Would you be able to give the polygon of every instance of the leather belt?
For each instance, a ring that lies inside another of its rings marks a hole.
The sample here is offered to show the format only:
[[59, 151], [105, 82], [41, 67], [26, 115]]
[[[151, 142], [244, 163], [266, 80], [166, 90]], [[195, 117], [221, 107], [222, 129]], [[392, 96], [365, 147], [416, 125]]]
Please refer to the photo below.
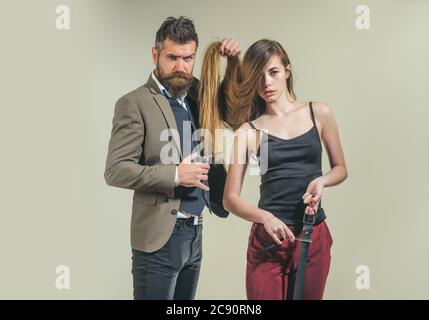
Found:
[[300, 251], [299, 256], [298, 264], [295, 281], [293, 297], [293, 300], [300, 300], [302, 299], [304, 284], [305, 272], [307, 263], [308, 251], [311, 241], [311, 235], [313, 231], [313, 227], [316, 218], [316, 214], [311, 215], [307, 214], [304, 214], [303, 219], [303, 230], [302, 228], [303, 237], [298, 237], [294, 239], [302, 242]]
[[[194, 225], [195, 220], [196, 216], [191, 216], [187, 218], [177, 218], [176, 223], [184, 223], [192, 225]], [[203, 219], [202, 216], [198, 216], [197, 219], [198, 219], [197, 224], [197, 225], [201, 225], [203, 223]], [[180, 222], [181, 221], [183, 222]]]
[[[304, 214], [303, 219], [303, 227], [302, 231], [303, 235], [302, 237], [296, 237], [295, 240], [302, 242], [301, 249], [299, 255], [298, 266], [296, 272], [295, 284], [294, 287], [293, 300], [300, 300], [302, 299], [304, 284], [305, 273], [307, 262], [308, 252], [309, 246], [312, 241], [311, 239], [311, 235], [313, 231], [313, 227], [316, 219], [316, 214], [312, 215]], [[272, 244], [257, 251], [260, 252], [264, 252], [268, 251], [279, 245], [276, 243]]]

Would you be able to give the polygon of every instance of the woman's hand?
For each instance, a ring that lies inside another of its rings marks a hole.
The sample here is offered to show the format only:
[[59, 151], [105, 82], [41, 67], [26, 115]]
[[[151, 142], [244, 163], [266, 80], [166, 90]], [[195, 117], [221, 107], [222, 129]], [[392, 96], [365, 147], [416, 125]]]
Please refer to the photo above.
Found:
[[309, 183], [306, 192], [303, 196], [303, 202], [309, 206], [305, 209], [310, 208], [311, 210], [312, 211], [307, 212], [306, 210], [306, 213], [317, 213], [317, 210], [319, 205], [323, 190], [325, 186], [324, 182], [323, 181], [323, 177], [317, 177]]
[[281, 245], [281, 240], [279, 239], [287, 240], [291, 243], [294, 243], [295, 239], [294, 235], [286, 225], [285, 223], [284, 223], [279, 219], [274, 216], [271, 216], [264, 221], [263, 224], [268, 234], [274, 239], [277, 244]]

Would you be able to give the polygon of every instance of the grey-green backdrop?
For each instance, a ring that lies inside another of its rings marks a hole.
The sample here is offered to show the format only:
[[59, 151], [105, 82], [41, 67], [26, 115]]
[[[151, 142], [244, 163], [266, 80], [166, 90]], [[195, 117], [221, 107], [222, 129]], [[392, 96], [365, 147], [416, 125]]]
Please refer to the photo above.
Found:
[[[231, 35], [239, 40], [244, 51], [253, 42], [264, 37], [275, 39], [284, 45], [293, 63], [298, 96], [304, 100], [324, 101], [333, 108], [338, 122], [350, 176], [344, 184], [325, 190], [324, 205], [334, 240], [332, 264], [325, 295], [325, 299], [429, 299], [428, 209], [429, 201], [427, 162], [429, 135], [426, 126], [429, 119], [428, 97], [429, 45], [429, 1], [382, 0], [376, 1], [339, 0], [195, 1], [46, 0], [42, 1], [5, 0], [0, 5], [1, 58], [0, 63], [1, 110], [0, 125], [1, 152], [0, 299], [131, 299], [132, 291], [129, 229], [132, 192], [105, 186], [103, 175], [114, 105], [118, 97], [144, 83], [153, 67], [150, 54], [156, 30], [167, 16], [186, 15], [194, 19], [200, 39], [195, 75], [199, 76], [203, 49], [212, 40]], [[233, 216], [224, 221], [205, 213], [203, 265], [197, 295], [198, 299], [245, 299], [245, 255], [250, 224]], [[63, 4], [70, 8], [70, 30], [57, 30], [55, 23], [57, 6]], [[248, 176], [245, 181], [243, 197], [257, 204], [259, 177]], [[70, 289], [61, 291], [56, 286], [56, 268], [60, 264], [70, 268]], [[370, 28], [362, 30], [355, 27], [360, 15], [355, 8], [366, 4], [370, 11]], [[363, 289], [356, 285], [362, 275], [357, 272], [358, 266], [368, 266], [370, 288]], [[325, 154], [324, 169], [329, 169]]]

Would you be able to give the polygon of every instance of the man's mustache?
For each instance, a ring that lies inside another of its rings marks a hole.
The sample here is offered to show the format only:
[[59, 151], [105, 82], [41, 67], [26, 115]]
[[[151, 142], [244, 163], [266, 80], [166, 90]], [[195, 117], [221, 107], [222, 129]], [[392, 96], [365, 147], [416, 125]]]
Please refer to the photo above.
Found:
[[169, 75], [164, 78], [166, 80], [179, 79], [192, 80], [193, 78], [193, 76], [184, 72], [176, 72]]

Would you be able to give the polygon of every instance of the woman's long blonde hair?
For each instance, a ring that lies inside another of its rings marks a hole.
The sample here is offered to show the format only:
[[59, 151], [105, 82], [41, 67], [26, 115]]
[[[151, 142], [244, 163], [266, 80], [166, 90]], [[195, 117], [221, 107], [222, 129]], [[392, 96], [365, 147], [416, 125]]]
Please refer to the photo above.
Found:
[[[265, 101], [256, 93], [262, 80], [263, 69], [273, 56], [278, 55], [285, 68], [291, 63], [285, 50], [277, 41], [262, 39], [252, 44], [246, 52], [242, 62], [238, 56], [227, 58], [227, 65], [224, 78], [221, 83], [219, 42], [213, 42], [207, 48], [203, 60], [199, 98], [200, 127], [208, 130], [211, 136], [211, 146], [215, 153], [221, 148], [221, 142], [215, 140], [215, 130], [223, 127], [223, 122], [227, 123], [234, 131], [244, 123], [255, 119], [265, 111]], [[293, 87], [292, 72], [287, 81], [287, 90], [292, 98], [296, 99]]]

